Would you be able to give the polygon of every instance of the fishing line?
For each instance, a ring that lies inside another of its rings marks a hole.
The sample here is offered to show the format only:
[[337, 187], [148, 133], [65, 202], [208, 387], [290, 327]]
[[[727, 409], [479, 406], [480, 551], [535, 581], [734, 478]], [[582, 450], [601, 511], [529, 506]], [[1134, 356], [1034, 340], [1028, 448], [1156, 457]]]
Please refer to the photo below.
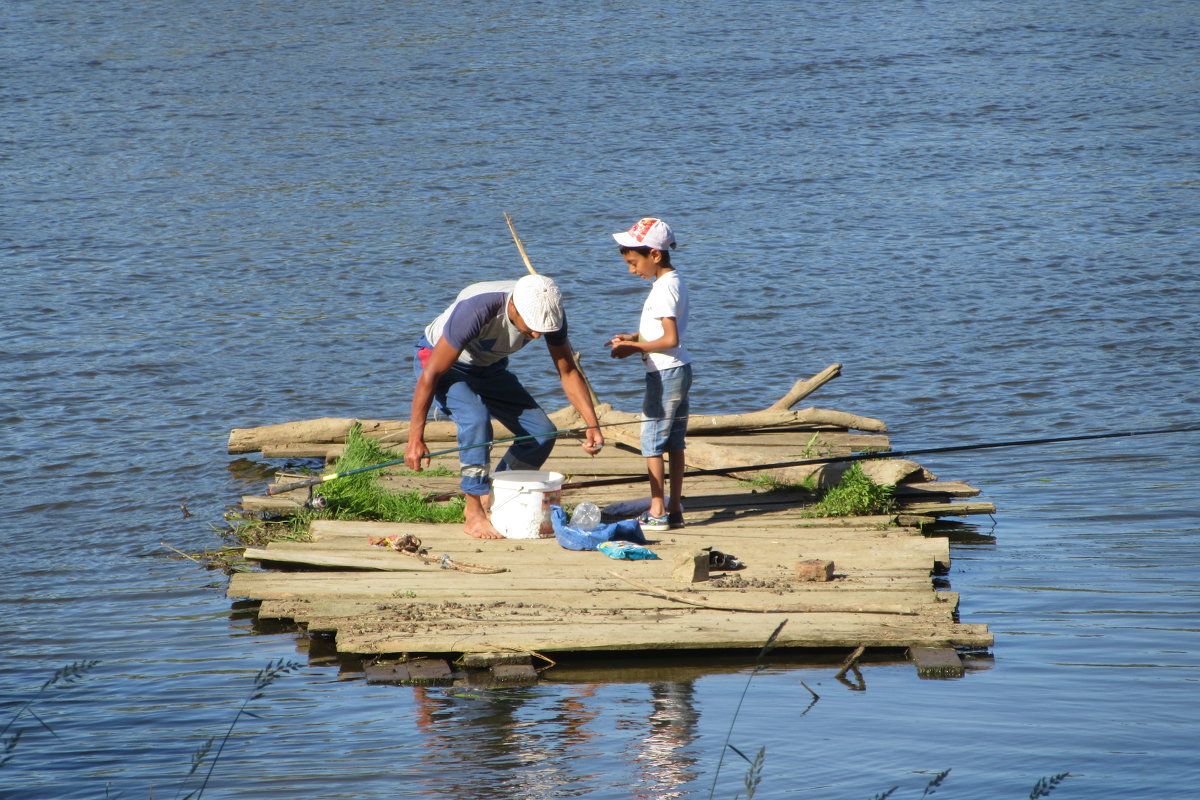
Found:
[[[1029, 446], [1080, 441], [1200, 431], [1199, 424], [1179, 427], [1141, 431], [1128, 431], [971, 444], [963, 445], [888, 451], [873, 451], [853, 454], [750, 465], [734, 466], [684, 471], [684, 478], [752, 471], [758, 471], [886, 458], [902, 458], [911, 456], [1010, 447]], [[504, 438], [428, 453], [427, 458], [508, 442], [553, 435], [585, 431], [591, 427], [610, 427], [619, 425], [640, 424], [642, 419], [607, 423]], [[324, 482], [351, 475], [405, 463], [403, 458], [339, 473], [333, 473], [302, 481], [268, 487], [267, 494], [273, 495], [317, 485]], [[602, 479], [562, 484], [561, 490], [648, 482], [650, 476], [644, 475]], [[430, 501], [449, 499], [449, 495], [438, 495], [425, 498]]]
[[[1102, 439], [1200, 431], [1200, 424], [1144, 431], [1130, 431], [985, 443], [894, 451], [881, 451], [762, 464], [684, 471], [684, 478], [711, 475], [722, 475], [733, 472], [758, 471], [812, 465], [850, 462], [873, 459], [906, 457], [918, 455], [988, 449], [992, 448], [1025, 446]], [[561, 490], [642, 482], [650, 480], [648, 475], [641, 475], [562, 484]]]

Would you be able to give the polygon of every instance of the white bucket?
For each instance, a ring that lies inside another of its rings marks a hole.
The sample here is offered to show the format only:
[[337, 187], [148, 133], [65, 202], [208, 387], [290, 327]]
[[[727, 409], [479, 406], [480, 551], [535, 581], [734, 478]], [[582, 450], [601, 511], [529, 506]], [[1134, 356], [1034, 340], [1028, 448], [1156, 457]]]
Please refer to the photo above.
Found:
[[496, 473], [492, 477], [493, 499], [490, 518], [494, 527], [506, 538], [529, 539], [554, 536], [554, 531], [549, 512], [550, 505], [560, 503], [563, 475], [555, 472], [531, 470], [510, 470]]

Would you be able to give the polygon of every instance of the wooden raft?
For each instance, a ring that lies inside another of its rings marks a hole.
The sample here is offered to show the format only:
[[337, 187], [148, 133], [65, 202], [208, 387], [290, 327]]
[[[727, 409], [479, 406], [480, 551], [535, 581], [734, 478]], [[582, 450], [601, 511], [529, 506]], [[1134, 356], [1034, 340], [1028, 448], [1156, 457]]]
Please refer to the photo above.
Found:
[[[684, 530], [646, 533], [656, 560], [625, 561], [562, 548], [555, 539], [476, 541], [456, 526], [318, 520], [311, 525], [311, 543], [280, 542], [244, 553], [267, 570], [234, 574], [227, 596], [259, 600], [261, 618], [295, 620], [313, 633], [334, 634], [339, 652], [364, 656], [495, 653], [604, 653], [636, 651], [758, 650], [784, 619], [776, 647], [825, 649], [898, 648], [925, 654], [989, 648], [994, 643], [986, 625], [957, 622], [958, 594], [934, 589], [932, 574], [949, 566], [949, 540], [921, 532], [939, 517], [995, 513], [994, 505], [971, 500], [979, 491], [962, 482], [941, 481], [912, 461], [888, 460], [862, 462], [878, 483], [895, 483], [900, 512], [882, 517], [811, 519], [802, 510], [814, 497], [801, 489], [772, 490], [747, 482], [754, 472], [730, 472], [686, 479]], [[836, 373], [836, 364], [765, 410], [728, 418], [693, 416], [688, 432], [688, 469], [724, 468], [890, 449], [885, 425], [877, 420], [818, 409], [788, 410], [788, 405]], [[327, 419], [232, 432], [230, 453], [261, 451], [265, 457], [320, 456], [334, 461], [354, 420]], [[544, 469], [564, 474], [567, 483], [645, 475], [645, 461], [636, 453], [637, 425], [606, 427], [608, 445], [598, 457], [587, 456], [570, 437], [559, 441]], [[563, 490], [561, 501], [566, 508], [586, 500], [602, 506], [648, 502], [646, 482]], [[459, 478], [384, 473], [383, 486], [433, 495], [456, 492]], [[846, 463], [767, 472], [773, 479], [833, 485]], [[286, 513], [305, 503], [307, 491], [242, 498], [245, 510]], [[402, 422], [365, 422], [364, 431], [403, 453], [407, 425]], [[371, 539], [406, 533], [420, 539], [425, 558], [371, 544]], [[701, 575], [710, 550], [734, 555], [745, 567]], [[452, 438], [454, 429], [446, 423], [430, 423], [427, 441]], [[551, 416], [562, 429], [578, 425], [567, 408]], [[600, 421], [610, 423], [628, 416], [602, 405]], [[435, 459], [432, 466], [458, 467], [455, 453]], [[488, 572], [456, 570], [454, 565], [481, 567]]]
[[[817, 520], [803, 517], [800, 505], [812, 498], [797, 491], [767, 491], [729, 477], [707, 476], [686, 482], [686, 529], [647, 534], [658, 560], [628, 561], [564, 549], [553, 539], [475, 541], [456, 526], [318, 520], [311, 525], [312, 543], [278, 542], [245, 554], [271, 568], [305, 569], [234, 574], [227, 595], [261, 600], [260, 617], [296, 620], [310, 631], [335, 634], [338, 651], [360, 655], [443, 654], [508, 651], [545, 653], [650, 650], [759, 649], [780, 621], [788, 619], [776, 645], [793, 648], [988, 648], [993, 640], [985, 625], [956, 623], [957, 593], [934, 591], [931, 574], [949, 565], [949, 541], [897, 522], [926, 522], [943, 513], [989, 512], [990, 505], [953, 502], [978, 492], [965, 484], [918, 481], [897, 490], [908, 502], [901, 513], [884, 517]], [[569, 481], [643, 473], [645, 460], [613, 446], [595, 458], [584, 455], [572, 441], [560, 442], [545, 468], [563, 473]], [[502, 573], [480, 574], [449, 569], [369, 543], [394, 533], [418, 536], [427, 554], [456, 563], [506, 569]], [[746, 566], [736, 571], [713, 570], [708, 580], [693, 582], [678, 579], [679, 567], [707, 547], [734, 556]], [[645, 483], [564, 491], [564, 506], [588, 500], [602, 505], [644, 497]], [[453, 490], [458, 478], [385, 477], [384, 485], [435, 492]], [[798, 580], [800, 563], [832, 561], [831, 581]], [[771, 433], [753, 448], [783, 447], [783, 434]], [[285, 497], [259, 498], [262, 507], [298, 501]], [[808, 432], [797, 437], [804, 448], [812, 439]]]

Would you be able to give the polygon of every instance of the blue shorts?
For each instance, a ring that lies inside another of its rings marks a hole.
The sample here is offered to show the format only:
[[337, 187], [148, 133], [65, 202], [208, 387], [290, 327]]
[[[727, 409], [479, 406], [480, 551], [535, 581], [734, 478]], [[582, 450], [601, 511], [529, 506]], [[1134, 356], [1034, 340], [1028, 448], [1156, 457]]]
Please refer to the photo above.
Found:
[[660, 456], [666, 452], [684, 450], [689, 410], [688, 396], [692, 381], [692, 367], [690, 363], [681, 366], [646, 373], [646, 390], [643, 407], [644, 420], [640, 437], [641, 453], [644, 457]]

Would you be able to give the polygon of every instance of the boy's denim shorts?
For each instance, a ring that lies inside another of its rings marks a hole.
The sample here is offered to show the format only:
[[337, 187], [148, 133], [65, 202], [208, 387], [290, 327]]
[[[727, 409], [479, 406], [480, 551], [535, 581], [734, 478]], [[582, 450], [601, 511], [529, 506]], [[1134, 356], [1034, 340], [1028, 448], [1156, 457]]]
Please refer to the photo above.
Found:
[[646, 371], [646, 389], [643, 408], [644, 419], [640, 437], [641, 453], [644, 457], [659, 456], [666, 452], [684, 450], [689, 408], [688, 396], [692, 381], [692, 364], [686, 364], [681, 366], [658, 371]]

